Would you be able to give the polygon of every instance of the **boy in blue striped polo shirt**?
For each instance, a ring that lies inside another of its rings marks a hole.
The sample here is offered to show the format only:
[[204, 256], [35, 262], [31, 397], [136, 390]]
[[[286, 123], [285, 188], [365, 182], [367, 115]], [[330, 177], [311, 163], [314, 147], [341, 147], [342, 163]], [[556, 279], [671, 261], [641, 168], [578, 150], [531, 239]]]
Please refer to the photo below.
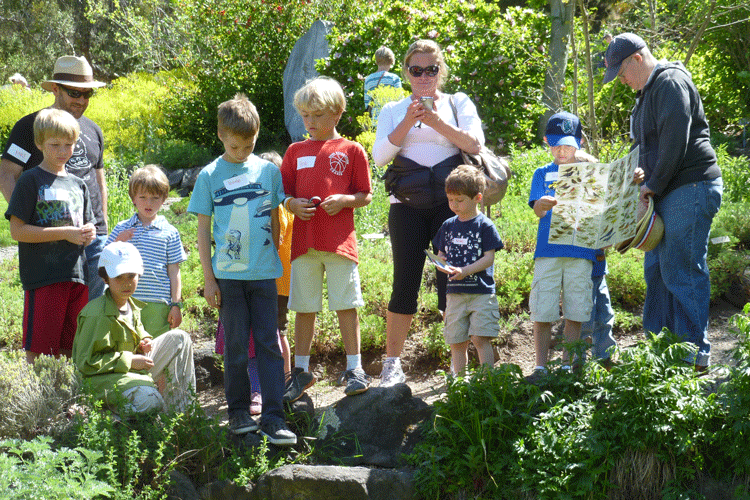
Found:
[[106, 244], [116, 241], [128, 241], [136, 246], [144, 261], [144, 273], [140, 278], [138, 287], [133, 296], [148, 304], [141, 312], [142, 322], [145, 330], [155, 337], [171, 329], [177, 328], [181, 323], [181, 277], [179, 264], [187, 259], [179, 233], [163, 216], [157, 214], [169, 194], [169, 182], [163, 171], [158, 167], [152, 165], [134, 170], [129, 183], [129, 194], [136, 208], [136, 212], [132, 217], [117, 224], [109, 236]]

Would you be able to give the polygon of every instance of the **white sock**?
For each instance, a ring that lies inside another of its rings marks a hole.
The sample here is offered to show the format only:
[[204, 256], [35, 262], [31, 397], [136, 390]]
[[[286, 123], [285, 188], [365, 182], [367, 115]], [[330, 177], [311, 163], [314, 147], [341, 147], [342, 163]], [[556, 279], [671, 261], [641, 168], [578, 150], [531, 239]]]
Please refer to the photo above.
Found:
[[400, 361], [400, 357], [396, 356], [398, 357], [386, 357], [386, 362], [393, 364], [394, 364], [395, 367], [399, 367], [399, 369], [401, 364]]
[[305, 356], [301, 356], [295, 355], [294, 358], [295, 363], [294, 364], [296, 368], [301, 368], [305, 372], [309, 372], [309, 367], [310, 357], [309, 355]]
[[349, 370], [360, 369], [362, 368], [361, 361], [361, 354], [357, 354], [355, 355], [346, 355], [347, 363], [347, 368], [346, 366], [347, 371]]

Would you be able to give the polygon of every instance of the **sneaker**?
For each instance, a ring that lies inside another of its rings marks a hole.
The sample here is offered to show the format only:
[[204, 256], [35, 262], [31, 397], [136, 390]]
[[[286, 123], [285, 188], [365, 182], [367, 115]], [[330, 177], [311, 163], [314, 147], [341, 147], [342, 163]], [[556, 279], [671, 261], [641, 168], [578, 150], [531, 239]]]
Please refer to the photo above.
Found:
[[390, 360], [386, 359], [383, 364], [382, 373], [381, 371], [379, 387], [391, 387], [397, 384], [405, 382], [405, 376], [401, 368], [400, 361]]
[[343, 377], [346, 386], [344, 390], [345, 395], [350, 396], [365, 392], [369, 387], [372, 378], [364, 372], [361, 368], [344, 371]]
[[252, 392], [251, 396], [250, 411], [250, 415], [260, 415], [262, 412], [262, 397], [260, 392]]
[[236, 435], [249, 433], [258, 429], [258, 424], [250, 415], [247, 411], [239, 411], [229, 417], [229, 426], [232, 433]]
[[316, 382], [315, 376], [308, 372], [306, 372], [301, 368], [294, 367], [291, 376], [286, 385], [283, 400], [290, 403], [298, 400], [304, 393], [304, 392]]
[[297, 444], [297, 437], [287, 426], [283, 420], [277, 419], [261, 426], [260, 434], [267, 437], [268, 441], [273, 444], [279, 446], [287, 446]]

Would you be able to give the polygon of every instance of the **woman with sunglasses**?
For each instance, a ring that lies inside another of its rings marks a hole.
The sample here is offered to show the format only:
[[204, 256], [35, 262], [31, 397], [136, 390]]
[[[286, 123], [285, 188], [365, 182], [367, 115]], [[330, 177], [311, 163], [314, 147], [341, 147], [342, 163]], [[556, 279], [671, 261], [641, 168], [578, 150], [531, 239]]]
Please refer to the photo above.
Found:
[[[443, 93], [441, 89], [449, 74], [440, 47], [431, 40], [418, 40], [410, 46], [405, 56], [402, 70], [411, 87], [412, 95], [402, 100], [386, 104], [379, 115], [376, 138], [372, 153], [376, 165], [383, 166], [393, 161], [410, 180], [424, 179], [423, 186], [416, 186], [416, 191], [428, 195], [435, 203], [411, 203], [420, 196], [410, 198], [400, 195], [401, 200], [392, 194], [388, 223], [392, 247], [394, 268], [392, 292], [387, 314], [387, 355], [381, 375], [380, 387], [389, 387], [406, 380], [399, 359], [413, 316], [417, 310], [417, 300], [422, 278], [426, 250], [444, 221], [455, 214], [449, 208], [442, 183], [450, 170], [461, 163], [460, 150], [478, 154], [484, 142], [484, 136], [475, 106], [466, 94], [457, 93], [452, 96]], [[445, 310], [446, 274], [437, 272], [438, 306], [441, 311]], [[451, 96], [456, 109], [455, 115], [451, 104]]]

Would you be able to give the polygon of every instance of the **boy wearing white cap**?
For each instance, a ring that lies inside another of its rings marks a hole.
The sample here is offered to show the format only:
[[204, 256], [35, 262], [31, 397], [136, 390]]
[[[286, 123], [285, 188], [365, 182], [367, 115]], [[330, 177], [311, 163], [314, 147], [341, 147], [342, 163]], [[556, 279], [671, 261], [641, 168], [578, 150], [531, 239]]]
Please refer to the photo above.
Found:
[[[195, 390], [195, 379], [192, 342], [188, 334], [180, 329], [172, 329], [155, 339], [143, 329], [140, 313], [145, 304], [132, 297], [143, 271], [143, 262], [135, 246], [126, 242], [114, 242], [104, 247], [99, 260], [99, 274], [109, 287], [104, 295], [88, 303], [78, 316], [78, 326], [73, 346], [73, 360], [94, 394], [112, 406], [124, 402], [126, 411], [133, 412], [159, 411], [169, 407], [180, 411], [188, 405]], [[162, 393], [158, 390], [154, 381], [164, 374], [167, 382]]]

